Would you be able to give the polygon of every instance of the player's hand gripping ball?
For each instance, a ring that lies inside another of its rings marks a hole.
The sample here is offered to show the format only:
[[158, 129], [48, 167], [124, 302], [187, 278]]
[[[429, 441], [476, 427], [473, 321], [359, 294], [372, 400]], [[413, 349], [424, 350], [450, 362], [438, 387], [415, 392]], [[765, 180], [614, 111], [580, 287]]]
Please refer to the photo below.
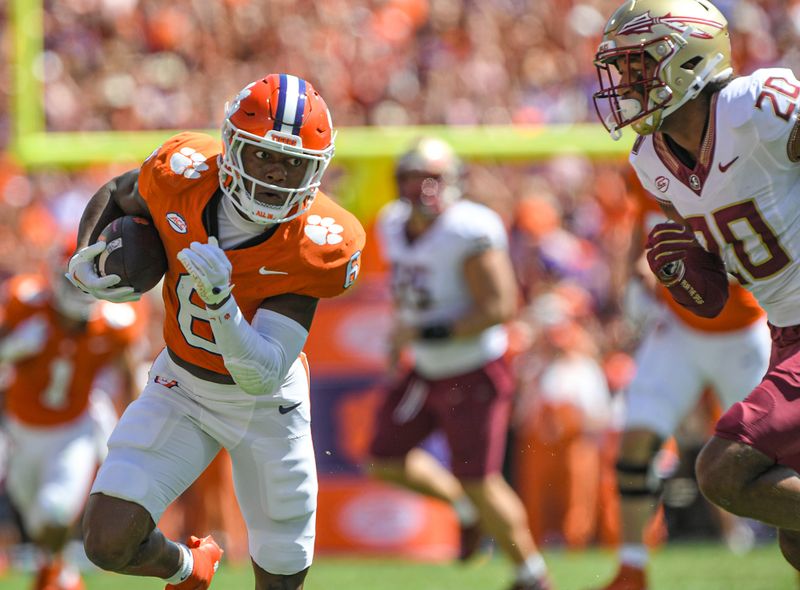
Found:
[[649, 235], [645, 247], [647, 251], [646, 257], [650, 268], [661, 283], [668, 287], [678, 283], [683, 278], [685, 271], [684, 263], [689, 249], [700, 246], [695, 239], [693, 229], [671, 221], [655, 225]]
[[115, 219], [106, 226], [97, 239], [106, 243], [106, 248], [96, 259], [98, 276], [119, 275], [120, 281], [115, 287], [131, 286], [137, 294], [147, 292], [159, 282], [167, 270], [167, 261], [166, 254], [158, 233], [151, 221], [143, 217], [129, 215]]

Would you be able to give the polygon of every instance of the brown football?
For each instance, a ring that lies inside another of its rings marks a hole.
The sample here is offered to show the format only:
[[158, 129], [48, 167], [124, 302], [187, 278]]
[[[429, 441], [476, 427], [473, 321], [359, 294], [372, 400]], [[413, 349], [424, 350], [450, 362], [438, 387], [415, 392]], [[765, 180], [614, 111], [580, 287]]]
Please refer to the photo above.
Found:
[[120, 276], [121, 280], [115, 287], [124, 286], [132, 286], [136, 292], [143, 293], [151, 289], [161, 280], [167, 269], [166, 254], [158, 233], [151, 221], [143, 217], [129, 215], [115, 219], [106, 226], [98, 237], [98, 241], [105, 241], [107, 245], [106, 251], [96, 258], [98, 275], [103, 276], [114, 274]]

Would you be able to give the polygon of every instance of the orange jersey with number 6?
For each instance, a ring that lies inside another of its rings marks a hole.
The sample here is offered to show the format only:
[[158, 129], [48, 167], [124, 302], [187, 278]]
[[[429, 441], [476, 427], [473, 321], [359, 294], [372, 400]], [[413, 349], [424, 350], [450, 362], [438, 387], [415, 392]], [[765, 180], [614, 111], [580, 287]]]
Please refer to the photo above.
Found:
[[6, 411], [21, 422], [34, 426], [54, 426], [70, 422], [82, 414], [87, 408], [93, 382], [102, 369], [119, 358], [127, 348], [141, 335], [143, 328], [133, 305], [100, 303], [84, 328], [71, 330], [66, 327], [52, 303], [52, 293], [41, 276], [25, 275], [13, 278], [8, 285], [8, 300], [5, 304], [3, 330], [10, 334], [25, 321], [41, 322], [45, 325], [44, 342], [40, 351], [17, 361], [13, 366], [13, 376], [6, 392], [5, 405]]
[[[195, 241], [205, 243], [215, 231], [219, 198], [225, 198], [219, 189], [217, 156], [221, 153], [221, 142], [203, 134], [185, 132], [170, 138], [143, 163], [139, 176], [139, 191], [144, 198], [167, 253], [168, 267], [162, 290], [165, 307], [164, 337], [168, 348], [182, 360], [221, 374], [228, 374], [215, 343], [203, 302], [194, 290], [192, 279], [177, 258], [178, 253]], [[297, 218], [279, 225], [276, 231], [265, 239], [254, 239], [225, 252], [232, 265], [233, 294], [245, 318], [250, 322], [264, 299], [283, 294], [298, 294], [318, 298], [332, 297], [341, 293], [354, 282], [359, 273], [361, 252], [365, 241], [365, 232], [354, 216], [322, 193], [318, 193], [309, 210]]]

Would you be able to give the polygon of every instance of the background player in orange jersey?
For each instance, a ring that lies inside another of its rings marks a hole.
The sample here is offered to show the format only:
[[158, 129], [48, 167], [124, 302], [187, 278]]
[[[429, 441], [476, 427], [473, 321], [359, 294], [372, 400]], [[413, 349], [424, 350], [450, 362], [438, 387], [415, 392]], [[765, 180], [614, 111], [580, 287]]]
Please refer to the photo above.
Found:
[[[619, 553], [620, 566], [616, 577], [605, 586], [604, 590], [643, 590], [646, 586], [646, 569], [650, 555], [642, 538], [647, 524], [658, 505], [659, 485], [653, 463], [664, 441], [672, 436], [683, 421], [696, 406], [704, 390], [711, 386], [724, 410], [745, 397], [761, 380], [769, 362], [770, 340], [765, 315], [751, 294], [736, 282], [731, 283], [728, 301], [716, 318], [705, 318], [695, 315], [677, 303], [651, 273], [644, 258], [645, 237], [655, 225], [667, 220], [654, 198], [643, 189], [634, 176], [628, 184], [637, 201], [638, 214], [631, 245], [633, 271], [628, 287], [630, 308], [640, 308], [632, 314], [644, 315], [647, 307], [651, 318], [641, 321], [645, 333], [636, 355], [637, 371], [625, 394], [625, 422], [616, 465], [620, 502], [622, 544]], [[648, 293], [656, 297], [649, 303], [641, 303]]]
[[61, 553], [83, 508], [98, 464], [104, 455], [107, 430], [99, 421], [97, 392], [92, 389], [102, 371], [117, 366], [128, 394], [133, 390], [134, 366], [133, 345], [143, 330], [136, 311], [130, 304], [117, 306], [98, 302], [77, 289], [63, 277], [60, 261], [49, 273], [21, 275], [13, 278], [4, 286], [4, 318], [0, 327], [0, 361], [11, 366], [12, 376], [5, 393], [4, 425], [10, 444], [7, 489], [10, 498], [19, 512], [27, 532], [41, 551], [41, 562], [34, 590], [76, 590], [84, 587], [77, 569], [63, 562]]
[[141, 167], [112, 180], [97, 192], [84, 211], [79, 233], [79, 250], [70, 262], [68, 274], [77, 286], [98, 297], [117, 301], [137, 297], [130, 287], [115, 287], [119, 277], [97, 277], [91, 261], [106, 248], [95, 240], [108, 221], [128, 213], [151, 218], [166, 248], [168, 265], [163, 288], [166, 348], [155, 361], [142, 395], [127, 409], [109, 441], [109, 455], [95, 481], [84, 521], [87, 556], [105, 570], [167, 579], [167, 588], [206, 589], [223, 553], [211, 537], [190, 539], [190, 547], [169, 540], [154, 526], [167, 506], [197, 478], [222, 447], [230, 452], [238, 500], [248, 528], [256, 588], [300, 589], [313, 559], [317, 482], [310, 423], [308, 365], [302, 352], [319, 298], [336, 296], [353, 284], [358, 274], [365, 233], [357, 220], [317, 189], [334, 151], [334, 133], [327, 105], [309, 83], [292, 75], [272, 74], [246, 85], [226, 108], [221, 141], [198, 133], [180, 133], [157, 148]]

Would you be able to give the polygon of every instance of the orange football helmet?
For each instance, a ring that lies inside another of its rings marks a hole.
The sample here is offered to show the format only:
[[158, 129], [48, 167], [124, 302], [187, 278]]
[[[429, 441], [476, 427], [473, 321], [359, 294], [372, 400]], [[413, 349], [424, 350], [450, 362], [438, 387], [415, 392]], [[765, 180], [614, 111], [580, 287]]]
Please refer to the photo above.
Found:
[[[223, 151], [220, 162], [220, 184], [223, 191], [246, 218], [261, 224], [283, 223], [300, 215], [310, 207], [334, 152], [334, 133], [330, 114], [325, 102], [309, 82], [292, 75], [286, 74], [272, 74], [251, 83], [241, 90], [234, 100], [226, 105], [226, 114], [222, 129]], [[307, 167], [304, 178], [298, 187], [287, 187], [269, 183], [247, 172], [242, 159], [242, 151], [246, 144], [303, 159]], [[258, 188], [286, 197], [282, 205], [268, 204], [260, 201], [255, 197]]]

